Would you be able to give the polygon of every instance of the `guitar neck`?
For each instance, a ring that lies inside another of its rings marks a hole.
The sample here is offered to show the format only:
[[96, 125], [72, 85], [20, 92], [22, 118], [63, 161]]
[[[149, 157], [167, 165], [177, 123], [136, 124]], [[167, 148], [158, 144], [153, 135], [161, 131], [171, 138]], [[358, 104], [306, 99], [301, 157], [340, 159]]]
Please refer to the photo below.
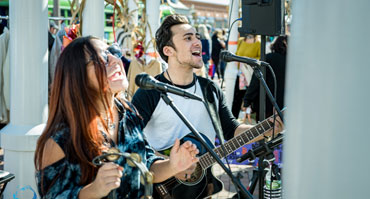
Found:
[[[267, 119], [262, 122], [233, 138], [224, 144], [224, 149], [227, 150], [223, 152], [223, 147], [219, 146], [213, 150], [221, 159], [224, 158], [229, 155], [235, 151], [239, 148], [251, 141], [272, 128], [273, 124]], [[209, 152], [201, 156], [199, 160], [199, 164], [201, 165], [203, 169], [206, 169], [211, 166], [216, 162]]]

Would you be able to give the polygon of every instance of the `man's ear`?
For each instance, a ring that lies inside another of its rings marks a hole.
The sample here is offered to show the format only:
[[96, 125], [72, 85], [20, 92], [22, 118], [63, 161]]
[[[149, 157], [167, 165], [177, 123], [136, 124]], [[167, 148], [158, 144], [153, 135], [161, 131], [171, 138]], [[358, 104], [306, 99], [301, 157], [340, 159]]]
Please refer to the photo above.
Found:
[[164, 56], [165, 55], [169, 57], [173, 55], [175, 51], [173, 47], [169, 46], [164, 46], [163, 49]]

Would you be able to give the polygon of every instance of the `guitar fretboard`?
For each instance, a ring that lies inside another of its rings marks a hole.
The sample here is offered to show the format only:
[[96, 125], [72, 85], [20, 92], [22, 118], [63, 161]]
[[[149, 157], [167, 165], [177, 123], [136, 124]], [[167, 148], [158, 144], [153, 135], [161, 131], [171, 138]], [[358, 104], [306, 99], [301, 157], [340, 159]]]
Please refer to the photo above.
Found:
[[[224, 158], [232, 153], [241, 147], [262, 134], [271, 129], [273, 124], [269, 121], [267, 119], [262, 122], [258, 124], [250, 129], [236, 136], [223, 145], [226, 151], [223, 154], [223, 150], [221, 146], [219, 146], [213, 150], [221, 159]], [[216, 162], [209, 152], [207, 153], [206, 153], [200, 157], [199, 162], [202, 168], [206, 169], [211, 166]]]

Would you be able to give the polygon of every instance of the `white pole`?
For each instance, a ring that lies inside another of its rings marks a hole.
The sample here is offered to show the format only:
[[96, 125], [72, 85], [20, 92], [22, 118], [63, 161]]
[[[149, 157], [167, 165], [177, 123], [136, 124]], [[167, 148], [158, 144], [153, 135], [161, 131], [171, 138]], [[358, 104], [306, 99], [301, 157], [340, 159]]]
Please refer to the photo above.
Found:
[[[146, 3], [146, 13], [149, 25], [151, 29], [151, 34], [148, 27], [146, 30], [146, 43], [148, 43], [151, 39], [155, 37], [155, 33], [159, 27], [160, 23], [160, 15], [159, 17], [160, 11], [160, 1], [158, 0], [151, 1], [147, 0]], [[145, 55], [146, 63], [147, 64], [153, 59], [154, 59], [158, 56], [156, 52], [156, 50], [153, 45], [153, 43], [151, 43], [147, 48]]]
[[290, 199], [333, 198], [337, 199], [360, 198], [369, 198], [369, 183], [370, 175], [369, 168], [370, 136], [369, 79], [370, 69], [369, 64], [370, 26], [368, 25], [370, 1], [366, 0], [359, 0], [355, 2], [331, 0], [323, 1], [317, 0], [309, 1], [295, 1], [293, 5], [293, 16], [291, 36], [289, 43], [289, 52], [287, 73], [286, 104], [288, 108], [286, 115], [286, 125], [287, 131], [284, 144], [283, 186], [285, 190], [285, 198]]
[[135, 0], [128, 0], [128, 3], [129, 13], [133, 12], [132, 13], [132, 21], [129, 21], [136, 26], [138, 22], [138, 10], [137, 12], [138, 7], [136, 3], [135, 4]]
[[104, 13], [104, 1], [100, 0], [92, 0], [94, 1], [88, 0], [90, 1], [86, 1], [85, 7], [83, 11], [83, 15], [82, 34], [85, 36], [91, 35], [99, 38], [102, 39], [104, 38], [104, 18], [105, 20]]
[[1, 130], [1, 144], [4, 151], [4, 170], [9, 172], [15, 174], [15, 179], [8, 183], [4, 193], [4, 198], [31, 198], [36, 194], [35, 175], [35, 170], [33, 160], [36, 142], [43, 129], [43, 125], [38, 125], [46, 122], [48, 109], [47, 104], [48, 82], [48, 56], [47, 49], [48, 13], [47, 0], [35, 0], [33, 1], [9, 1], [10, 46], [10, 124]]
[[[229, 108], [231, 109], [233, 100], [235, 83], [238, 71], [236, 62], [229, 62], [226, 67], [224, 75], [225, 83], [225, 89], [226, 101]], [[233, 53], [235, 53], [237, 48], [238, 34], [238, 22], [235, 22], [232, 29], [231, 29], [229, 34], [230, 34], [228, 46], [228, 50]], [[239, 17], [239, 0], [230, 0], [229, 11], [229, 15], [231, 11], [231, 13], [230, 24]]]

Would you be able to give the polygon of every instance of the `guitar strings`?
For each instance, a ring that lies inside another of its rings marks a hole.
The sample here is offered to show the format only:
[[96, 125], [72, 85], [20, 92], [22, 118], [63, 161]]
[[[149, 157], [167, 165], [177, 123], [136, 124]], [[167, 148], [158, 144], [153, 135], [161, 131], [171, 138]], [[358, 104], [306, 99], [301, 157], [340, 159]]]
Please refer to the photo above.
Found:
[[[171, 178], [168, 182], [162, 183], [162, 184], [166, 186], [170, 186], [177, 182], [176, 178]], [[200, 169], [201, 170], [203, 169], [199, 167], [198, 166], [194, 172], [198, 171], [198, 173]]]
[[163, 184], [163, 185], [168, 186], [170, 186], [174, 184], [174, 183], [178, 183], [177, 182], [176, 178], [171, 178], [170, 180], [164, 183]]
[[[177, 183], [177, 182], [176, 178], [172, 178], [170, 179], [166, 182], [162, 183], [161, 184], [165, 186], [171, 186], [175, 183]], [[199, 172], [199, 169], [202, 173], [203, 172], [203, 168], [202, 170], [201, 166], [198, 167], [197, 166], [194, 172], [197, 172], [195, 171]], [[207, 154], [203, 154], [203, 155], [198, 158], [201, 158], [203, 157]]]
[[[176, 178], [175, 177], [170, 179], [166, 182], [160, 184], [167, 186], [170, 186], [177, 182]], [[197, 171], [199, 172], [199, 169], [202, 173], [203, 169], [202, 170], [201, 166], [200, 164], [198, 168], [197, 166], [194, 172]], [[203, 154], [203, 155], [199, 157], [200, 159], [206, 155], [207, 154]]]

